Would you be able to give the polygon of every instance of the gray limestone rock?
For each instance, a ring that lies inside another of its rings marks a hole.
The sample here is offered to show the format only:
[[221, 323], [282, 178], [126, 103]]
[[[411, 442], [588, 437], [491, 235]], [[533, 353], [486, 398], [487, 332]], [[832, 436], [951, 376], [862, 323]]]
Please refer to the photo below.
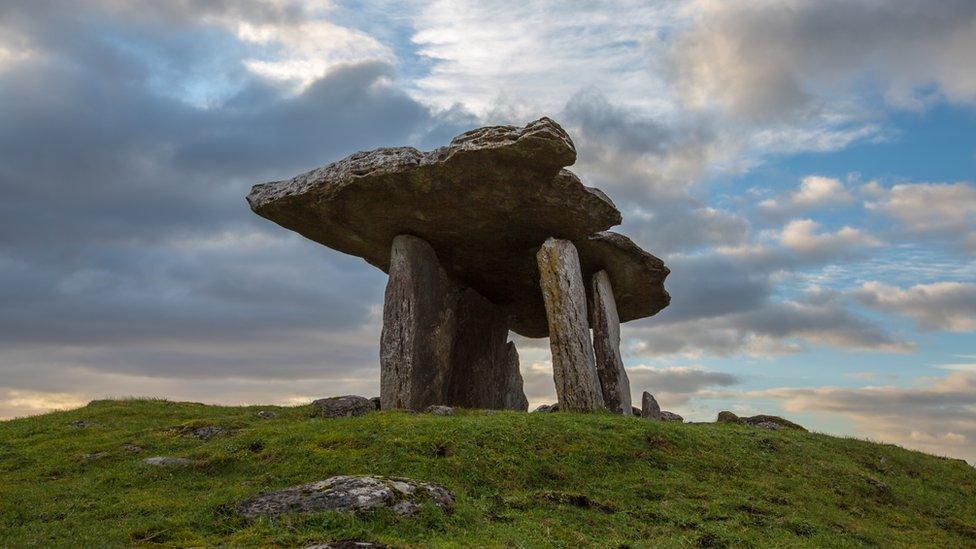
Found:
[[407, 516], [415, 514], [425, 500], [446, 510], [450, 510], [454, 500], [453, 494], [441, 485], [397, 477], [355, 476], [335, 476], [328, 479], [260, 494], [243, 501], [237, 505], [237, 513], [246, 518], [252, 519], [262, 516], [276, 516], [288, 513], [304, 513], [329, 511], [352, 512], [370, 511], [389, 507], [395, 514]]
[[673, 412], [661, 410], [660, 415], [660, 419], [663, 421], [670, 421], [683, 422], [683, 417]]
[[561, 168], [574, 163], [576, 152], [567, 133], [553, 121], [545, 117], [523, 127], [495, 126], [470, 131], [455, 138], [449, 146], [425, 153], [406, 146], [362, 152], [288, 180], [256, 185], [247, 198], [253, 212], [329, 247], [359, 257], [388, 272], [391, 264], [390, 244], [397, 235], [412, 234], [428, 242], [437, 253], [450, 276], [505, 309], [516, 332], [529, 337], [545, 337], [548, 327], [538, 285], [533, 253], [551, 235], [576, 241], [620, 223], [620, 213], [603, 192], [585, 187], [575, 175]]
[[559, 411], [559, 407], [558, 403], [554, 404], [543, 404], [537, 407], [532, 413], [553, 413]]
[[370, 400], [360, 396], [348, 395], [320, 399], [313, 401], [312, 404], [315, 416], [327, 418], [335, 418], [359, 416], [369, 412], [375, 411], [375, 406]]
[[642, 417], [649, 419], [656, 420], [662, 419], [661, 414], [661, 409], [655, 398], [649, 392], [644, 391], [642, 395]]
[[623, 364], [620, 352], [620, 325], [615, 303], [613, 291], [607, 271], [601, 270], [594, 274], [591, 281], [592, 303], [590, 310], [594, 352], [596, 367], [606, 408], [612, 412], [630, 415], [632, 406], [631, 401], [629, 380]]
[[257, 413], [258, 417], [262, 418], [263, 419], [271, 419], [275, 418], [277, 414], [275, 412], [262, 410]]
[[457, 302], [460, 290], [442, 269], [433, 248], [423, 240], [410, 235], [398, 235], [393, 240], [384, 305], [380, 355], [381, 369], [381, 406], [383, 410], [400, 409], [421, 410], [431, 404], [442, 403], [450, 376], [457, 321]]
[[141, 460], [144, 464], [157, 467], [180, 467], [189, 465], [193, 462], [188, 459], [180, 457], [162, 456], [155, 456]]
[[583, 283], [577, 252], [573, 244], [566, 240], [548, 238], [541, 247], [537, 255], [541, 286], [548, 317], [552, 362], [557, 395], [561, 409], [565, 411], [584, 412], [604, 409], [603, 397], [596, 369], [594, 354], [589, 332], [586, 302], [586, 289]]
[[454, 414], [453, 408], [448, 406], [440, 405], [433, 405], [426, 408], [424, 412], [429, 414], [441, 416], [450, 416]]

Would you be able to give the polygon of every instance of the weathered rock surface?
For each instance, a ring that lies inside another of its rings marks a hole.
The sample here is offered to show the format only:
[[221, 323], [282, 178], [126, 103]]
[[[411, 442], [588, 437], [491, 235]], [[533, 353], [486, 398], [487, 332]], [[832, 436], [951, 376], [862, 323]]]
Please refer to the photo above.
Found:
[[457, 302], [460, 290], [443, 269], [433, 249], [425, 240], [404, 234], [394, 237], [390, 256], [389, 277], [385, 294], [380, 354], [381, 370], [381, 407], [386, 410], [395, 409], [421, 410], [431, 404], [444, 403], [446, 385], [450, 378], [451, 360], [455, 340], [457, 317]]
[[129, 443], [123, 443], [120, 447], [125, 451], [133, 453], [137, 453], [142, 451], [142, 447]]
[[450, 416], [454, 414], [453, 408], [448, 406], [438, 405], [433, 405], [426, 408], [424, 412], [429, 414], [441, 416]]
[[389, 279], [384, 307], [384, 324], [381, 341], [381, 409], [406, 409], [421, 410], [432, 404], [445, 404], [468, 408], [510, 409], [525, 410], [527, 406], [518, 365], [518, 354], [507, 340], [510, 321], [505, 312], [475, 291], [452, 280], [443, 269], [433, 248], [421, 239], [408, 235], [400, 235], [394, 239]]
[[373, 397], [369, 399], [374, 405], [377, 411], [378, 410], [382, 410], [381, 401], [380, 397]]
[[275, 412], [271, 411], [262, 410], [257, 413], [258, 417], [259, 417], [263, 419], [272, 419], [276, 417], [277, 415]]
[[343, 540], [322, 544], [315, 544], [304, 547], [304, 549], [387, 549], [388, 546], [372, 542], [368, 542], [352, 540]]
[[[630, 238], [612, 231], [603, 231], [574, 242], [579, 254], [584, 280], [591, 280], [594, 275], [601, 270], [606, 270], [612, 287], [616, 310], [620, 323], [651, 316], [668, 306], [671, 298], [663, 284], [670, 272], [661, 260], [637, 246]], [[590, 303], [594, 299], [590, 290]]]
[[620, 325], [615, 303], [613, 291], [607, 271], [601, 270], [594, 274], [591, 281], [592, 303], [590, 311], [595, 361], [605, 406], [610, 411], [627, 415], [631, 414], [631, 401], [629, 380], [620, 353]]
[[219, 426], [203, 426], [191, 429], [186, 432], [186, 436], [191, 436], [203, 440], [209, 440], [215, 437], [228, 435], [231, 432]]
[[156, 456], [143, 459], [142, 462], [147, 465], [159, 467], [178, 467], [190, 465], [192, 461], [186, 458], [166, 456]]
[[772, 430], [779, 430], [782, 428], [781, 425], [775, 422], [765, 421], [761, 421], [750, 425], [752, 425], [756, 427], [761, 428]]
[[537, 407], [532, 413], [553, 413], [559, 411], [559, 407], [558, 402], [554, 404], [543, 404]]
[[549, 323], [549, 338], [556, 391], [561, 410], [579, 412], [597, 411], [604, 408], [603, 396], [596, 368], [593, 348], [591, 343], [586, 303], [586, 292], [575, 247], [567, 240], [548, 238], [541, 247], [537, 255], [541, 286]]
[[507, 409], [526, 411], [528, 404], [524, 394], [517, 353], [513, 343], [507, 341], [509, 330], [509, 320], [504, 311], [490, 302], [472, 289], [466, 288], [461, 290], [457, 303], [456, 330], [451, 358], [450, 375], [443, 403], [464, 408], [479, 409]]
[[668, 411], [662, 410], [660, 413], [660, 419], [663, 421], [669, 421], [684, 422], [683, 417], [675, 413]]
[[360, 396], [348, 395], [320, 399], [313, 401], [312, 404], [316, 416], [327, 418], [335, 418], [359, 416], [376, 410], [374, 405], [370, 400]]
[[357, 153], [339, 161], [288, 180], [256, 185], [246, 199], [257, 214], [329, 247], [359, 257], [388, 272], [390, 265], [390, 244], [397, 235], [412, 234], [432, 244], [450, 276], [507, 310], [514, 331], [529, 337], [544, 337], [548, 328], [540, 295], [533, 254], [546, 238], [582, 239], [620, 223], [620, 213], [603, 192], [585, 187], [575, 175], [561, 168], [574, 163], [576, 154], [569, 136], [554, 122], [544, 117], [523, 127], [499, 126], [477, 129], [456, 137], [449, 146], [426, 153], [412, 148], [387, 148]]
[[649, 392], [645, 391], [642, 394], [642, 407], [641, 416], [648, 419], [657, 420], [662, 419], [661, 414], [661, 409], [655, 398]]
[[82, 461], [93, 461], [105, 458], [111, 455], [107, 452], [101, 451], [96, 452], [88, 453], [81, 455]]
[[804, 427], [778, 416], [766, 415], [762, 414], [748, 417], [740, 417], [729, 411], [721, 411], [718, 415], [716, 421], [720, 423], [737, 423], [766, 428], [771, 429], [776, 429], [769, 425], [774, 423], [779, 428], [783, 428], [803, 431], [807, 431]]
[[85, 428], [91, 426], [91, 423], [87, 422], [83, 420], [74, 420], [70, 422], [70, 426], [77, 428]]
[[257, 495], [238, 504], [237, 513], [251, 519], [261, 516], [275, 516], [287, 513], [301, 513], [330, 511], [357, 512], [388, 508], [398, 515], [414, 515], [424, 501], [428, 501], [439, 507], [449, 510], [453, 505], [454, 495], [441, 485], [396, 477], [352, 476], [336, 476], [328, 479]]

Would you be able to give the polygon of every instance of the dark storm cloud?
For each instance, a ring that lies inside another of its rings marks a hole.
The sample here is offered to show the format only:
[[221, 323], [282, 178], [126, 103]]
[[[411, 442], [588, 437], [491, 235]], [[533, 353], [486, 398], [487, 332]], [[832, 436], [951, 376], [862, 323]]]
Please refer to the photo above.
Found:
[[[255, 80], [240, 67], [240, 45], [224, 31], [199, 23], [208, 15], [272, 20], [299, 16], [258, 2], [191, 2], [130, 4], [104, 1], [84, 5], [53, 2], [14, 2], [0, 7], [3, 30], [14, 28], [33, 53], [29, 60], [0, 69], [0, 275], [0, 340], [8, 351], [3, 369], [51, 363], [103, 371], [185, 377], [221, 375], [309, 377], [375, 363], [371, 308], [381, 300], [383, 275], [363, 262], [299, 238], [249, 212], [243, 198], [251, 184], [287, 177], [363, 149], [407, 143], [426, 146], [443, 134], [455, 134], [471, 122], [463, 110], [436, 116], [389, 83], [393, 69], [380, 62], [365, 62], [338, 67], [297, 95]], [[206, 109], [185, 100], [191, 86], [219, 64], [226, 89], [207, 92], [231, 94]]]

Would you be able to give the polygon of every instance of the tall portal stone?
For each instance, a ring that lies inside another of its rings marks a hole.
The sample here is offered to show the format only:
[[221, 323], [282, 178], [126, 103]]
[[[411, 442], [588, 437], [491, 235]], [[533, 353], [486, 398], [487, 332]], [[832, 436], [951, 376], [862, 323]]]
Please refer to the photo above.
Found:
[[509, 320], [504, 311], [470, 288], [464, 288], [458, 298], [456, 331], [452, 359], [452, 366], [446, 402], [450, 406], [473, 408], [527, 410], [528, 405], [523, 392], [517, 352], [514, 352], [514, 344], [507, 341], [509, 330]]
[[591, 321], [596, 368], [600, 382], [605, 405], [608, 410], [626, 415], [632, 415], [632, 409], [629, 380], [623, 364], [620, 352], [620, 324], [610, 279], [606, 271], [602, 270], [594, 274], [591, 282], [593, 303], [591, 313]]
[[604, 405], [602, 393], [595, 365], [594, 353], [590, 338], [586, 306], [586, 292], [582, 277], [577, 251], [571, 241], [549, 238], [543, 244], [537, 254], [540, 282], [547, 315], [554, 377], [560, 410], [585, 412], [603, 409]]
[[421, 410], [432, 404], [442, 404], [450, 374], [457, 320], [458, 287], [442, 269], [434, 251], [425, 241], [410, 235], [399, 235], [393, 239], [388, 282], [385, 294], [380, 354], [381, 368], [381, 408], [386, 410], [397, 409]]

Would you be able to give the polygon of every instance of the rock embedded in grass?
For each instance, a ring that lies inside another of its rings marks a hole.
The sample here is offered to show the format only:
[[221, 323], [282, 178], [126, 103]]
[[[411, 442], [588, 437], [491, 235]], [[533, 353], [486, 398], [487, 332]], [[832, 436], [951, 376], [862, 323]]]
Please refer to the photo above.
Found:
[[684, 422], [683, 417], [675, 413], [668, 411], [662, 410], [660, 413], [660, 419], [663, 421], [669, 421]]
[[368, 542], [352, 540], [344, 540], [340, 541], [332, 542], [321, 544], [315, 544], [304, 547], [304, 549], [388, 549], [387, 545], [380, 544], [372, 542]]
[[656, 420], [662, 420], [661, 409], [655, 398], [649, 392], [644, 391], [642, 395], [642, 407], [641, 416], [647, 419]]
[[230, 434], [231, 432], [221, 427], [210, 425], [212, 426], [204, 426], [193, 429], [188, 432], [189, 435], [199, 439], [207, 441], [218, 436], [222, 436]]
[[425, 500], [447, 511], [454, 505], [454, 495], [442, 485], [400, 477], [356, 476], [336, 476], [327, 479], [260, 494], [241, 502], [237, 506], [238, 515], [251, 519], [263, 516], [276, 516], [288, 513], [305, 513], [329, 511], [346, 512], [370, 511], [385, 508], [392, 510], [396, 515], [407, 516], [414, 515]]
[[776, 424], [778, 428], [783, 428], [802, 431], [807, 431], [804, 427], [778, 416], [767, 415], [763, 414], [747, 417], [740, 417], [729, 411], [721, 411], [718, 415], [716, 422], [721, 423], [735, 423], [748, 425], [758, 427], [774, 429], [767, 424]]
[[554, 404], [543, 404], [537, 407], [532, 413], [551, 413], [559, 411], [559, 407], [558, 402]]
[[142, 463], [147, 465], [159, 467], [177, 467], [190, 465], [192, 461], [186, 458], [166, 456], [154, 456], [142, 460]]
[[327, 418], [337, 418], [358, 416], [377, 410], [375, 404], [369, 399], [360, 396], [350, 395], [346, 395], [315, 400], [312, 405], [315, 410], [315, 416]]
[[454, 414], [454, 411], [452, 407], [440, 405], [433, 405], [428, 407], [425, 411], [425, 413], [441, 416], [450, 416]]
[[262, 410], [257, 413], [258, 417], [262, 418], [263, 419], [270, 419], [275, 418], [277, 414], [275, 412]]

